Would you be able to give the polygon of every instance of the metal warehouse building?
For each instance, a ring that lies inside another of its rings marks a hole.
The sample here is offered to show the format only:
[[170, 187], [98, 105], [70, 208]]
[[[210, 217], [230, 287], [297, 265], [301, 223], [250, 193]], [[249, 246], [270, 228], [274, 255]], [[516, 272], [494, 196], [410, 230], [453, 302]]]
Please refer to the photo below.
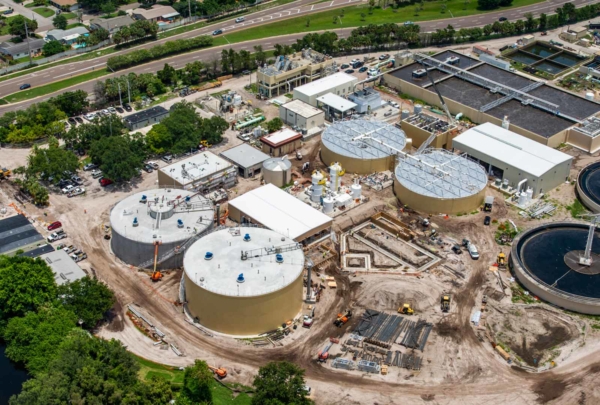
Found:
[[135, 130], [159, 123], [161, 121], [169, 115], [169, 111], [161, 106], [157, 106], [126, 116], [123, 120], [126, 126], [130, 130]]
[[470, 129], [453, 139], [453, 147], [459, 150], [478, 162], [487, 170], [488, 174], [500, 179], [508, 180], [511, 187], [523, 190], [531, 187], [534, 197], [541, 193], [549, 191], [568, 180], [569, 175], [572, 164], [572, 157], [566, 154], [490, 123], [486, 123]]
[[219, 188], [228, 188], [234, 186], [237, 180], [237, 170], [235, 166], [226, 160], [210, 152], [201, 152], [181, 161], [159, 169], [158, 172], [158, 181], [160, 187], [165, 187], [182, 188], [188, 190], [197, 190], [203, 192], [207, 192]]
[[[510, 130], [542, 144], [555, 148], [562, 143], [568, 143], [587, 151], [594, 151], [600, 149], [600, 125], [590, 118], [600, 112], [600, 104], [548, 85], [541, 81], [535, 81], [456, 52], [445, 51], [432, 56], [417, 54], [413, 55], [427, 66], [428, 74], [434, 79], [437, 88], [442, 95], [452, 114], [460, 113], [477, 123], [489, 122], [500, 125], [506, 117], [510, 123]], [[385, 74], [382, 80], [390, 87], [435, 106], [440, 104], [439, 99], [420, 64], [412, 63]]]
[[240, 145], [229, 149], [220, 153], [220, 156], [237, 166], [239, 175], [245, 178], [253, 177], [261, 172], [262, 165], [264, 161], [270, 158], [270, 156], [255, 148], [246, 143]]
[[296, 241], [301, 242], [306, 240], [310, 241], [328, 233], [332, 224], [332, 218], [313, 208], [295, 197], [272, 184], [268, 184], [243, 194], [229, 202], [229, 215], [231, 219], [240, 223], [252, 223], [259, 224], [278, 232]]
[[18, 215], [0, 220], [0, 254], [12, 256], [16, 251], [21, 250], [27, 252], [39, 251], [41, 253], [34, 255], [26, 255], [32, 257], [36, 257], [46, 252], [43, 249], [47, 244], [44, 238], [30, 222], [27, 218], [22, 215]]
[[308, 133], [320, 130], [320, 127], [324, 125], [324, 111], [305, 103], [300, 100], [293, 100], [280, 106], [279, 109], [280, 119], [286, 124], [300, 131], [304, 130]]
[[332, 93], [339, 96], [346, 96], [353, 92], [358, 79], [354, 76], [341, 72], [339, 72], [296, 88], [293, 91], [293, 96], [294, 100], [300, 100], [312, 106], [317, 106], [317, 98], [328, 93]]

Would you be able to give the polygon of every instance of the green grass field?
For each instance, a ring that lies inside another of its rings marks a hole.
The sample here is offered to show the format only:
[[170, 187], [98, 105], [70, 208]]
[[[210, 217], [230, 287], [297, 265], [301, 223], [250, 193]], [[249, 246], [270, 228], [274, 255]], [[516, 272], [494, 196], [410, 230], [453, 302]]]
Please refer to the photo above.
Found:
[[76, 18], [78, 16], [75, 13], [71, 12], [63, 12], [62, 15], [68, 20]]
[[[375, 7], [369, 15], [369, 5], [361, 4], [300, 17], [284, 20], [270, 24], [225, 35], [226, 39], [221, 36], [215, 39], [215, 45], [226, 45], [228, 40], [230, 43], [296, 33], [354, 27], [371, 24], [400, 23], [411, 21], [416, 22], [467, 16], [484, 13], [477, 9], [477, 1], [453, 0], [423, 2], [423, 10], [416, 12], [416, 6], [408, 6], [396, 9], [389, 8], [385, 9]], [[494, 12], [511, 8], [521, 7], [541, 2], [543, 0], [514, 0], [512, 6], [495, 10]], [[446, 10], [442, 12], [442, 5], [446, 5]], [[334, 17], [338, 17], [335, 22]]]
[[[141, 367], [139, 374], [142, 380], [149, 380], [152, 376], [162, 377], [173, 384], [175, 388], [183, 384], [183, 372], [177, 368], [156, 363], [134, 355]], [[215, 381], [213, 385], [213, 405], [223, 405], [227, 404], [238, 405], [250, 405], [251, 399], [248, 394], [242, 393], [235, 395], [228, 389]], [[232, 384], [229, 386], [247, 390], [247, 387], [239, 386]]]
[[34, 8], [33, 11], [42, 16], [47, 18], [55, 15], [55, 11], [49, 8], [45, 7], [41, 7], [39, 8]]
[[9, 25], [10, 21], [16, 17], [18, 16], [13, 16], [5, 19], [6, 24], [0, 28], [0, 35], [8, 35], [9, 33]]
[[49, 94], [69, 87], [77, 84], [98, 78], [110, 74], [106, 70], [103, 69], [94, 71], [81, 75], [70, 78], [45, 85], [41, 87], [33, 87], [27, 90], [14, 93], [7, 96], [2, 99], [10, 103], [14, 103], [41, 96]]

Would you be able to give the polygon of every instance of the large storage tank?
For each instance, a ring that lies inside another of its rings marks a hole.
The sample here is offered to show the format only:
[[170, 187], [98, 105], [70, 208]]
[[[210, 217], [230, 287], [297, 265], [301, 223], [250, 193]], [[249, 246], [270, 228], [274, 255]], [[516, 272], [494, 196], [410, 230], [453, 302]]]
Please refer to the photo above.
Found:
[[149, 268], [153, 266], [155, 243], [160, 243], [158, 250], [159, 259], [166, 255], [171, 257], [159, 263], [158, 267], [162, 269], [180, 267], [183, 261], [184, 243], [194, 237], [213, 227], [214, 213], [213, 204], [207, 199], [190, 191], [175, 189], [155, 189], [134, 194], [117, 203], [113, 208], [110, 215], [110, 222], [112, 229], [111, 248], [115, 255], [124, 262], [132, 266]]
[[280, 158], [279, 156], [274, 158], [270, 158], [263, 162], [263, 178], [266, 184], [273, 184], [278, 187], [282, 187], [292, 181], [292, 176], [291, 172], [292, 164], [286, 157]]
[[483, 202], [487, 180], [486, 172], [479, 164], [445, 150], [436, 150], [432, 149], [416, 156], [407, 156], [402, 159], [396, 168], [395, 173], [394, 190], [397, 197], [402, 203], [418, 211], [435, 214], [442, 213], [446, 214], [467, 213], [477, 209]]
[[253, 336], [275, 329], [285, 322], [294, 319], [301, 311], [303, 296], [303, 279], [304, 255], [301, 246], [293, 240], [274, 231], [262, 228], [242, 228], [221, 229], [205, 236], [191, 246], [185, 254], [184, 263], [184, 272], [185, 298], [189, 312], [205, 327], [217, 332], [239, 336]]
[[406, 134], [394, 125], [379, 121], [360, 119], [339, 121], [326, 128], [322, 136], [322, 142], [321, 157], [324, 163], [329, 166], [337, 162], [349, 173], [366, 174], [393, 169], [397, 150], [402, 150], [406, 144]]
[[577, 194], [585, 206], [593, 212], [596, 213], [600, 213], [600, 162], [594, 162], [582, 169], [578, 175], [577, 182]]

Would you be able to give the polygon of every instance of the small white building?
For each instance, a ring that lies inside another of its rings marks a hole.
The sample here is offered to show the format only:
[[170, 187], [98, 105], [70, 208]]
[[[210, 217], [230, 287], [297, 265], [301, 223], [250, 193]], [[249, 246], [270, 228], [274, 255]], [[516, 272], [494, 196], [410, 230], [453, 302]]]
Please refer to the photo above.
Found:
[[233, 164], [222, 158], [208, 151], [202, 151], [190, 157], [159, 169], [158, 174], [159, 187], [166, 187], [181, 188], [187, 190], [196, 190], [202, 192], [206, 192], [221, 188], [229, 188], [236, 184], [237, 180], [237, 169]]
[[267, 184], [244, 194], [228, 202], [230, 218], [239, 223], [253, 223], [261, 225], [278, 232], [298, 242], [305, 241], [309, 242], [329, 233], [332, 223], [332, 218], [313, 208], [302, 201], [272, 184]]
[[324, 113], [323, 111], [300, 100], [293, 100], [279, 106], [279, 115], [283, 122], [291, 127], [295, 128], [300, 131], [304, 130], [309, 131], [313, 130], [315, 128], [324, 126]]
[[332, 121], [342, 119], [352, 114], [357, 106], [357, 104], [347, 99], [331, 93], [328, 93], [317, 98], [317, 107], [325, 111], [325, 116], [327, 120]]
[[353, 92], [358, 79], [354, 76], [341, 72], [336, 73], [295, 88], [293, 91], [293, 96], [294, 100], [300, 100], [312, 106], [317, 106], [317, 98], [328, 93], [332, 93], [339, 96], [345, 96]]
[[237, 166], [238, 170], [238, 175], [247, 178], [253, 177], [261, 172], [263, 162], [271, 157], [260, 150], [246, 143], [242, 143], [242, 144], [226, 150], [220, 153], [220, 156]]
[[571, 156], [491, 123], [486, 123], [470, 129], [453, 139], [452, 144], [455, 149], [468, 154], [470, 158], [478, 162], [487, 170], [488, 174], [498, 179], [508, 180], [510, 186], [524, 191], [530, 187], [533, 191], [533, 197], [551, 190], [568, 180], [572, 162]]
[[47, 253], [40, 256], [40, 259], [44, 260], [53, 271], [55, 280], [57, 285], [61, 285], [81, 279], [87, 276], [87, 275], [71, 257], [63, 250], [58, 250]]

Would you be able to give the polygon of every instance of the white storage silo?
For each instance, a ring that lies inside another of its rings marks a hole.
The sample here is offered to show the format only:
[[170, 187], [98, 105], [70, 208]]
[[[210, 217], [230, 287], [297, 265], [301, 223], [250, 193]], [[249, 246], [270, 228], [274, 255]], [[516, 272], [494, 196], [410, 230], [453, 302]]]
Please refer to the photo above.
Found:
[[334, 207], [334, 199], [330, 196], [328, 196], [323, 199], [323, 213], [328, 214], [332, 212]]
[[423, 106], [420, 104], [415, 104], [414, 107], [414, 114], [420, 114], [422, 111]]
[[329, 186], [332, 191], [338, 191], [338, 190], [341, 185], [341, 176], [343, 171], [342, 167], [339, 162], [336, 162], [329, 166], [330, 180], [330, 186]]
[[312, 188], [311, 201], [316, 202], [320, 202], [323, 191], [323, 186], [325, 182], [323, 174], [319, 171], [314, 171], [311, 177], [312, 181]]
[[283, 187], [288, 184], [290, 184], [292, 180], [292, 176], [291, 172], [292, 164], [286, 157], [282, 158], [278, 157], [265, 160], [263, 163], [263, 178], [266, 184], [273, 184], [279, 187]]
[[362, 187], [357, 180], [351, 185], [352, 198], [356, 200], [356, 199], [360, 199], [361, 195]]

